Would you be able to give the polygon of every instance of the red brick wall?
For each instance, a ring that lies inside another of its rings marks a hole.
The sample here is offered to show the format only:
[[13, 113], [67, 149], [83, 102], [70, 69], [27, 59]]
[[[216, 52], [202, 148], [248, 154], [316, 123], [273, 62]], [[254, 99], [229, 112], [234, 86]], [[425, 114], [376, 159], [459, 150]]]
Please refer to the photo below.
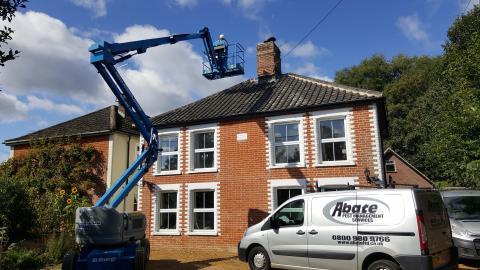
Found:
[[[386, 172], [387, 178], [388, 180], [390, 175], [394, 181], [398, 184], [419, 185], [417, 186], [422, 187], [431, 188], [432, 186], [423, 176], [418, 173], [413, 169], [396, 156], [394, 155], [390, 155], [387, 160], [394, 160], [396, 167], [397, 172]], [[403, 186], [399, 185], [397, 186], [400, 188]]]
[[[305, 143], [305, 152], [307, 163], [306, 168], [293, 168], [267, 169], [265, 123], [265, 118], [261, 117], [240, 121], [228, 121], [219, 123], [219, 172], [213, 173], [200, 173], [188, 174], [186, 166], [187, 162], [187, 132], [181, 132], [182, 146], [182, 175], [154, 176], [150, 171], [145, 177], [145, 181], [149, 183], [142, 190], [142, 210], [147, 216], [148, 224], [147, 233], [153, 249], [160, 249], [166, 246], [171, 247], [234, 248], [247, 227], [256, 223], [266, 216], [268, 211], [268, 179], [307, 179], [311, 187], [315, 186], [314, 177], [358, 177], [360, 184], [365, 185], [364, 168], [369, 167], [371, 171], [374, 166], [374, 146], [372, 138], [371, 113], [368, 106], [358, 106], [353, 108], [354, 129], [355, 135], [354, 139], [356, 158], [356, 165], [350, 166], [326, 167], [312, 167], [314, 137], [310, 129], [311, 121], [308, 115], [306, 119], [307, 125]], [[152, 184], [184, 184], [200, 182], [220, 182], [219, 236], [191, 236], [185, 235], [187, 227], [185, 220], [188, 210], [186, 203], [187, 190], [185, 184], [181, 195], [183, 199], [180, 204], [180, 222], [181, 236], [165, 236], [151, 235], [152, 217]], [[237, 133], [248, 133], [248, 141], [237, 141]]]

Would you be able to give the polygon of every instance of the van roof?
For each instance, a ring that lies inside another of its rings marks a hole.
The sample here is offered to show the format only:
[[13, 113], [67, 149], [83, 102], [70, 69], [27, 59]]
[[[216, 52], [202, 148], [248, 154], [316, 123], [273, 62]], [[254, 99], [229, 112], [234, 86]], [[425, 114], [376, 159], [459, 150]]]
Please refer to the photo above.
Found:
[[443, 197], [450, 197], [469, 196], [480, 196], [480, 190], [470, 190], [467, 189], [463, 190], [456, 190], [442, 191], [441, 193]]
[[302, 197], [309, 197], [321, 195], [334, 195], [338, 194], [339, 195], [352, 193], [356, 192], [357, 194], [368, 193], [379, 193], [379, 194], [387, 192], [390, 193], [410, 193], [412, 189], [405, 189], [401, 188], [403, 189], [366, 189], [346, 190], [334, 191], [318, 192], [308, 193], [301, 195], [295, 196], [299, 198]]

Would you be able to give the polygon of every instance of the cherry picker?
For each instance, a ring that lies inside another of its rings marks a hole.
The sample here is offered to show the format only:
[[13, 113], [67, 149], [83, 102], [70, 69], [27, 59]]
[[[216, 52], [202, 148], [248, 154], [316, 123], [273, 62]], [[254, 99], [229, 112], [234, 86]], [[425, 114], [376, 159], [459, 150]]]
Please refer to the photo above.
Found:
[[139, 156], [113, 184], [93, 207], [81, 207], [76, 210], [75, 225], [75, 239], [81, 250], [68, 252], [63, 259], [62, 269], [66, 270], [101, 269], [128, 269], [143, 270], [148, 259], [150, 250], [148, 241], [145, 234], [146, 222], [145, 214], [138, 212], [120, 212], [115, 209], [138, 183], [157, 159], [159, 151], [158, 134], [157, 130], [141, 107], [114, 66], [138, 54], [145, 53], [149, 48], [194, 39], [202, 39], [205, 50], [205, 61], [203, 65], [203, 74], [205, 78], [212, 80], [244, 74], [244, 48], [239, 44], [229, 45], [221, 34], [219, 41], [213, 42], [208, 28], [203, 28], [198, 33], [173, 35], [166, 37], [157, 38], [121, 43], [111, 43], [105, 42], [93, 44], [90, 48], [90, 60], [132, 120], [147, 144]]

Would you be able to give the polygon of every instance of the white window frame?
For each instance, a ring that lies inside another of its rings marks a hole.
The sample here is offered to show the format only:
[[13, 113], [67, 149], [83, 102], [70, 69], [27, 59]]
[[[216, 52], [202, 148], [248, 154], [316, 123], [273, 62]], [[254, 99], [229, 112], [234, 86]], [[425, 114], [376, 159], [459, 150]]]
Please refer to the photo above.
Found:
[[[218, 227], [219, 207], [218, 208], [219, 193], [218, 182], [208, 182], [206, 183], [193, 183], [187, 184], [188, 194], [188, 216], [187, 221], [188, 227], [186, 235], [198, 235], [215, 236], [219, 235], [218, 231]], [[195, 211], [194, 206], [194, 197], [195, 192], [201, 192], [204, 191], [213, 191], [214, 193], [213, 200], [214, 198], [214, 208], [208, 208], [209, 211]], [[195, 212], [214, 212], [214, 230], [195, 230], [193, 225], [194, 215]]]
[[[351, 124], [352, 120], [351, 108], [343, 108], [332, 110], [311, 112], [311, 117], [313, 124], [313, 128], [315, 148], [314, 158], [315, 160], [314, 165], [315, 167], [330, 166], [351, 166], [355, 165], [353, 149], [352, 133], [353, 132]], [[347, 160], [335, 161], [322, 161], [322, 141], [327, 142], [346, 141]], [[319, 122], [322, 121], [335, 120], [339, 119], [344, 119], [345, 139], [339, 139], [335, 138], [325, 139], [322, 140], [320, 132], [320, 127]]]
[[[301, 167], [305, 167], [305, 154], [304, 131], [303, 127], [304, 121], [304, 116], [301, 114], [294, 115], [269, 117], [265, 120], [268, 127], [269, 159], [269, 168], [278, 168]], [[293, 145], [298, 143], [287, 142], [285, 143], [275, 143], [275, 139], [274, 126], [281, 124], [290, 124], [293, 123], [298, 123], [299, 142], [298, 140], [299, 148], [299, 152], [300, 158], [299, 162], [293, 163], [275, 163], [275, 146], [282, 145]]]
[[[218, 172], [218, 148], [219, 134], [218, 123], [208, 124], [204, 125], [192, 126], [188, 128], [188, 137], [189, 135], [188, 141], [190, 146], [189, 149], [189, 169], [188, 173], [195, 173], [214, 172]], [[195, 134], [209, 132], [214, 131], [214, 148], [207, 148], [195, 150], [195, 145], [194, 141], [195, 137]], [[210, 152], [213, 151], [213, 157], [214, 159], [212, 168], [196, 168], [194, 163], [195, 153], [206, 152]]]
[[280, 189], [301, 189], [302, 193], [300, 194], [305, 194], [307, 190], [307, 183], [306, 179], [274, 179], [269, 181], [270, 196], [269, 207], [270, 212], [271, 212], [277, 209], [280, 205], [278, 205], [277, 190]]
[[[395, 173], [397, 172], [397, 168], [395, 160], [386, 160], [385, 163], [385, 172], [388, 173]], [[392, 171], [388, 171], [387, 168], [388, 165], [392, 165], [394, 166], [394, 170]]]
[[[154, 164], [154, 175], [170, 175], [181, 174], [181, 155], [182, 151], [181, 138], [181, 133], [179, 128], [174, 128], [176, 129], [161, 130], [158, 134], [159, 141], [160, 143], [160, 137], [162, 136], [177, 135], [178, 141], [177, 143], [178, 147], [178, 151], [168, 152], [159, 152], [159, 154], [157, 160]], [[177, 154], [177, 170], [162, 171], [160, 167], [161, 165], [158, 161], [158, 159], [161, 159], [160, 155], [174, 155], [172, 154]]]
[[322, 178], [315, 178], [316, 184], [319, 189], [322, 187], [330, 186], [334, 186], [339, 185], [337, 186], [346, 185], [344, 186], [350, 185], [354, 186], [359, 184], [358, 179], [358, 177], [326, 177]]
[[[181, 184], [166, 184], [164, 185], [156, 185], [152, 205], [154, 206], [152, 210], [153, 210], [153, 218], [152, 235], [180, 235], [180, 211], [181, 205], [180, 207], [181, 199]], [[160, 210], [160, 193], [169, 193], [172, 192], [177, 192], [177, 200], [176, 209], [170, 209]], [[159, 223], [159, 213], [176, 213], [176, 229], [158, 229]]]

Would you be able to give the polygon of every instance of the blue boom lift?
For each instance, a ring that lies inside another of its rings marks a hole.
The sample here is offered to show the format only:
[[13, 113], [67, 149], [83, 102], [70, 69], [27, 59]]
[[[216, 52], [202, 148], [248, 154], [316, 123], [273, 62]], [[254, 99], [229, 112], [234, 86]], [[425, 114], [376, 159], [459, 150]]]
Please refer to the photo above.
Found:
[[238, 44], [229, 45], [221, 34], [219, 40], [213, 43], [208, 28], [204, 28], [197, 33], [189, 34], [183, 34], [151, 39], [121, 43], [111, 43], [105, 42], [92, 45], [89, 50], [91, 54], [90, 61], [96, 68], [132, 120], [144, 139], [148, 143], [139, 156], [114, 183], [98, 201], [93, 207], [81, 207], [76, 210], [75, 229], [75, 238], [80, 247], [80, 252], [71, 251], [66, 254], [63, 260], [62, 269], [66, 270], [101, 269], [128, 269], [143, 270], [149, 255], [149, 243], [145, 236], [146, 220], [145, 215], [140, 212], [118, 212], [115, 208], [120, 204], [157, 159], [159, 150], [158, 132], [129, 89], [114, 66], [136, 54], [145, 53], [148, 48], [195, 39], [202, 39], [205, 47], [205, 61], [203, 67], [203, 76], [210, 80], [239, 75], [244, 73], [243, 47]]

